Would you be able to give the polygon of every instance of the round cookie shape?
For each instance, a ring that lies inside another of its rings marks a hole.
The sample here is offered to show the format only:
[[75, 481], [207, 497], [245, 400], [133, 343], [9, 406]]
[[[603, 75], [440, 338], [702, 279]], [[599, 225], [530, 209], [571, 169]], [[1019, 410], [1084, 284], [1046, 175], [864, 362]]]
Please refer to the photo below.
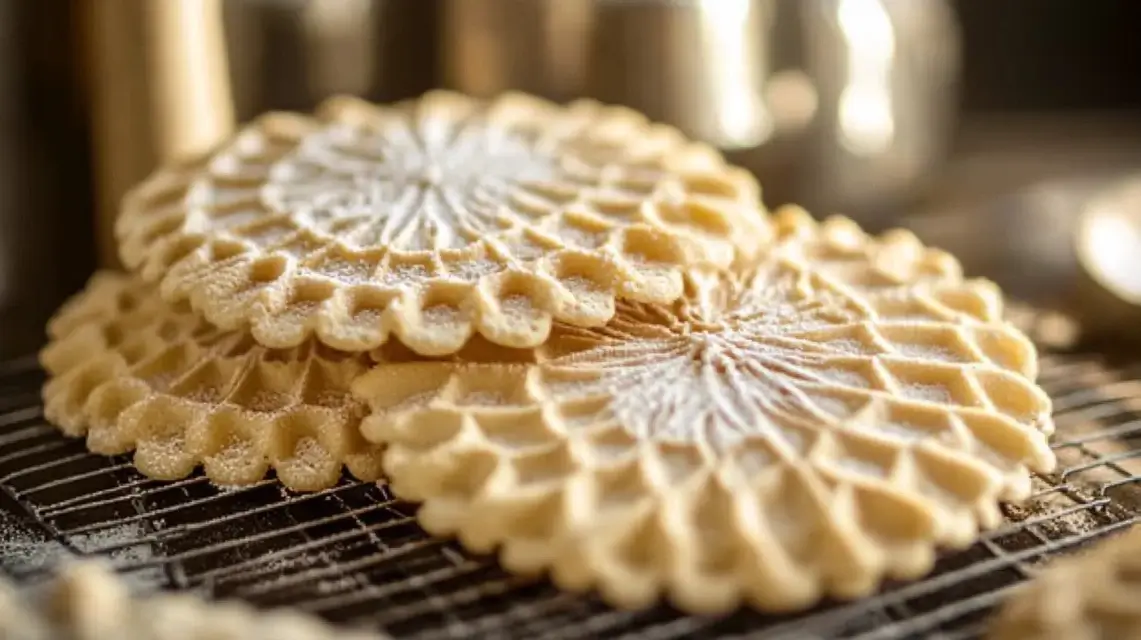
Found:
[[376, 481], [381, 477], [381, 447], [363, 440], [358, 428], [366, 406], [350, 395], [350, 383], [374, 364], [369, 355], [338, 352], [311, 340], [295, 348], [276, 350], [259, 345], [246, 331], [228, 332], [217, 329], [182, 306], [163, 302], [154, 287], [124, 273], [100, 272], [56, 314], [49, 325], [49, 343], [39, 356], [50, 377], [44, 388], [45, 417], [69, 436], [85, 436], [89, 450], [108, 456], [133, 452], [134, 465], [147, 477], [168, 481], [188, 476], [201, 464], [207, 477], [219, 485], [246, 485], [262, 480], [271, 468], [287, 489], [313, 491], [336, 485], [344, 468], [359, 480]]
[[191, 307], [223, 330], [249, 328], [258, 342], [277, 349], [296, 346], [311, 336], [338, 349], [354, 352], [378, 347], [394, 335], [419, 354], [433, 356], [455, 353], [474, 333], [507, 347], [536, 347], [547, 338], [552, 321], [581, 326], [600, 326], [613, 315], [615, 298], [667, 304], [682, 294], [681, 268], [698, 264], [720, 268], [752, 255], [767, 240], [757, 182], [744, 170], [729, 166], [718, 152], [628, 109], [583, 100], [562, 106], [517, 93], [484, 102], [448, 92], [431, 92], [415, 100], [382, 107], [348, 97], [331, 98], [312, 116], [282, 112], [263, 115], [214, 152], [159, 170], [126, 197], [117, 227], [122, 259], [148, 282], [158, 282], [167, 301], [189, 300]]
[[595, 587], [615, 606], [644, 607], [665, 592], [678, 607], [693, 612], [721, 612], [744, 601], [773, 612], [806, 608], [826, 596], [853, 598], [871, 593], [885, 577], [916, 577], [931, 569], [938, 545], [963, 547], [1001, 520], [998, 501], [1024, 499], [1030, 492], [1030, 471], [1049, 471], [1055, 462], [1046, 440], [1052, 429], [1049, 398], [1033, 383], [1037, 355], [1028, 340], [1001, 319], [1001, 300], [994, 284], [962, 278], [957, 262], [902, 231], [871, 239], [849, 221], [835, 218], [818, 225], [795, 209], [775, 218], [780, 239], [738, 276], [691, 271], [683, 298], [670, 305], [620, 302], [615, 319], [603, 328], [558, 325], [533, 362], [496, 365], [447, 362], [382, 365], [354, 382], [353, 393], [370, 404], [372, 414], [361, 423], [366, 439], [388, 445], [384, 467], [396, 494], [422, 504], [419, 520], [430, 533], [455, 536], [475, 552], [499, 550], [504, 567], [527, 575], [548, 570], [557, 585], [574, 591]]

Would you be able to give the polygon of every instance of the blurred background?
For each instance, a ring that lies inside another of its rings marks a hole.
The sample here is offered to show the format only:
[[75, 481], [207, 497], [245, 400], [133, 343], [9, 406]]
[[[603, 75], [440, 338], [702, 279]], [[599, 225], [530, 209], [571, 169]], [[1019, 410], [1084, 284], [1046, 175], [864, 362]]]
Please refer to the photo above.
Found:
[[442, 85], [483, 96], [518, 88], [558, 99], [588, 96], [630, 105], [710, 142], [761, 177], [767, 205], [798, 201], [820, 214], [843, 212], [874, 229], [896, 224], [912, 225], [927, 240], [960, 252], [971, 271], [993, 277], [1039, 305], [1073, 306], [1075, 290], [1097, 302], [1097, 318], [1129, 318], [1141, 301], [1141, 222], [1132, 244], [1119, 242], [1108, 275], [1126, 273], [1124, 290], [1099, 279], [1097, 265], [1080, 270], [1082, 228], [1076, 214], [1098, 203], [1103, 210], [1121, 210], [1122, 180], [1141, 167], [1141, 50], [1135, 43], [1141, 3], [1129, 0], [1003, 0], [269, 0], [0, 0], [0, 358], [37, 349], [46, 319], [64, 297], [78, 289], [97, 264], [115, 264], [110, 229], [122, 193], [164, 160], [206, 149], [240, 122], [270, 108], [306, 109], [331, 93], [347, 92], [386, 102]]

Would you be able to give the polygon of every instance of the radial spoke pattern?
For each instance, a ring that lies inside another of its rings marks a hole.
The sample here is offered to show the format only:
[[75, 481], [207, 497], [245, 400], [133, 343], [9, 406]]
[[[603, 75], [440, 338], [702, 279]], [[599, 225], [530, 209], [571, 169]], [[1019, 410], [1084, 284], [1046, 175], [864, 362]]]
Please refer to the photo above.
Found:
[[553, 319], [579, 325], [602, 325], [612, 314], [615, 297], [667, 303], [680, 295], [679, 265], [723, 265], [752, 255], [766, 240], [756, 183], [744, 170], [730, 167], [716, 151], [627, 109], [582, 101], [563, 107], [518, 94], [484, 102], [437, 91], [413, 101], [383, 107], [348, 98], [330, 99], [314, 117], [283, 113], [265, 115], [210, 155], [160, 170], [126, 198], [118, 229], [124, 262], [149, 281], [161, 281], [164, 296], [171, 301], [185, 300], [223, 330], [239, 330], [250, 324], [257, 340], [271, 347], [295, 347], [311, 335], [344, 351], [376, 348], [394, 333], [415, 350], [428, 356], [456, 352], [473, 332], [510, 347], [541, 345]]
[[348, 481], [323, 492], [299, 494], [285, 491], [276, 480], [221, 491], [200, 474], [177, 482], [158, 482], [138, 475], [127, 460], [88, 454], [83, 444], [64, 438], [41, 417], [37, 400], [41, 378], [29, 360], [0, 363], [0, 571], [21, 583], [39, 580], [61, 559], [79, 555], [105, 557], [140, 591], [166, 587], [250, 600], [260, 606], [296, 605], [335, 621], [359, 623], [383, 629], [395, 636], [434, 639], [489, 635], [506, 638], [562, 640], [621, 637], [660, 640], [689, 638], [796, 637], [879, 639], [902, 638], [975, 638], [985, 629], [991, 609], [1041, 561], [1113, 533], [1134, 521], [1141, 501], [1141, 456], [1122, 460], [1122, 453], [1136, 452], [1141, 419], [1131, 401], [1141, 392], [1141, 370], [1115, 369], [1091, 358], [1050, 356], [1042, 361], [1040, 381], [1054, 399], [1058, 471], [1033, 479], [1033, 496], [1023, 507], [1005, 509], [1006, 522], [966, 550], [942, 555], [931, 575], [919, 581], [889, 585], [876, 595], [849, 603], [828, 604], [796, 616], [768, 616], [745, 609], [723, 618], [686, 617], [665, 606], [638, 612], [612, 610], [595, 599], [565, 593], [550, 586], [506, 575], [489, 560], [468, 556], [451, 545], [429, 538], [413, 524], [410, 506], [393, 500], [385, 488]]
[[601, 329], [559, 325], [531, 364], [504, 365], [439, 362], [380, 366], [354, 383], [354, 390], [374, 411], [361, 425], [367, 439], [389, 445], [384, 464], [395, 492], [423, 504], [419, 520], [432, 533], [455, 536], [478, 553], [499, 550], [506, 568], [525, 575], [548, 571], [559, 586], [574, 591], [595, 587], [613, 604], [642, 607], [665, 593], [680, 609], [722, 611], [746, 601], [764, 610], [804, 609], [825, 596], [854, 598], [874, 590], [884, 577], [914, 578], [931, 569], [937, 545], [963, 547], [1000, 521], [999, 500], [1024, 500], [1031, 492], [1030, 471], [1049, 472], [1055, 463], [1046, 438], [1053, 431], [1048, 397], [1032, 382], [1038, 368], [1034, 347], [1001, 319], [998, 292], [990, 282], [963, 280], [954, 262], [900, 233], [871, 239], [843, 219], [818, 225], [792, 209], [773, 221], [781, 239], [741, 277], [690, 271], [685, 297], [671, 306], [622, 302], [613, 321]]
[[380, 447], [365, 442], [358, 432], [364, 405], [351, 397], [348, 385], [372, 364], [369, 356], [340, 353], [311, 341], [291, 350], [272, 350], [259, 346], [247, 332], [224, 332], [213, 327], [182, 307], [164, 303], [153, 288], [130, 276], [102, 272], [56, 316], [48, 330], [53, 339], [40, 357], [53, 378], [44, 387], [45, 415], [69, 436], [84, 436], [92, 452], [110, 455], [134, 451], [134, 462], [146, 476], [166, 480], [188, 477], [199, 464], [213, 481], [223, 485], [249, 484], [261, 480], [272, 467], [286, 486], [298, 490], [315, 490], [335, 485], [344, 467], [362, 481], [380, 478]]

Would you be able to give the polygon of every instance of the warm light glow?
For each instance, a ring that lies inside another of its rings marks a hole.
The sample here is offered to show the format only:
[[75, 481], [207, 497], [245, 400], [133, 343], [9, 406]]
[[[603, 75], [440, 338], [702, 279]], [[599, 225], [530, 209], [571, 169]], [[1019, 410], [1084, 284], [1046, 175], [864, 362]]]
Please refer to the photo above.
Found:
[[751, 90], [755, 85], [753, 74], [762, 72], [752, 65], [757, 52], [749, 49], [758, 45], [750, 42], [752, 35], [748, 33], [751, 0], [698, 0], [702, 25], [702, 36], [706, 42], [705, 52], [710, 52], [717, 59], [707, 61], [706, 67], [714, 77], [710, 77], [711, 103], [716, 105], [717, 130], [719, 139], [714, 141], [721, 146], [743, 148], [757, 146], [772, 134], [773, 123], [762, 96]]
[[335, 93], [365, 94], [371, 89], [376, 69], [376, 40], [372, 18], [373, 4], [370, 0], [311, 0], [303, 9], [302, 20], [312, 47], [308, 60], [309, 85], [315, 97], [322, 98]]
[[890, 61], [894, 54], [894, 28], [881, 0], [839, 0], [837, 16], [843, 35], [850, 45], [858, 46], [857, 59], [861, 62], [877, 60]]
[[1081, 240], [1086, 265], [1097, 280], [1128, 301], [1134, 303], [1141, 303], [1141, 216], [1132, 219], [1117, 211], [1092, 211], [1086, 218]]
[[173, 0], [149, 6], [154, 46], [151, 71], [154, 81], [153, 94], [156, 137], [155, 145], [160, 161], [196, 154], [211, 147], [229, 135], [234, 127], [233, 102], [228, 83], [228, 62], [223, 37], [223, 26], [220, 0]]
[[873, 155], [886, 149], [894, 140], [895, 126], [890, 87], [890, 71], [895, 52], [895, 36], [893, 26], [881, 0], [840, 0], [837, 15], [842, 35], [848, 46], [847, 84], [840, 96], [838, 116], [841, 142], [846, 149], [857, 155]]
[[811, 79], [804, 71], [797, 69], [788, 69], [773, 74], [766, 85], [765, 90], [766, 101], [777, 127], [783, 131], [794, 131], [802, 129], [812, 121], [818, 108], [818, 99], [816, 88]]

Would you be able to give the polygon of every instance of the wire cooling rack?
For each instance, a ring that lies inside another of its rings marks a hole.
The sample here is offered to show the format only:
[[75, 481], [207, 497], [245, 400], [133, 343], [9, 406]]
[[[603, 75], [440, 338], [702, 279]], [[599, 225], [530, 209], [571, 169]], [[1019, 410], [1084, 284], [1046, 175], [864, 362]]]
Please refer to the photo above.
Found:
[[991, 609], [1011, 587], [1028, 578], [1042, 559], [1123, 529], [1139, 519], [1141, 500], [1141, 367], [1110, 367], [1093, 357], [1046, 355], [1040, 379], [1055, 402], [1060, 472], [1034, 480], [1038, 492], [1026, 506], [1007, 510], [1008, 522], [965, 551], [944, 555], [926, 580], [889, 585], [876, 596], [848, 603], [832, 603], [798, 616], [768, 616], [745, 610], [723, 618], [690, 617], [664, 606], [641, 612], [614, 611], [592, 598], [561, 593], [542, 581], [524, 581], [502, 572], [492, 560], [470, 556], [450, 542], [431, 539], [414, 524], [412, 507], [393, 498], [384, 487], [347, 481], [316, 494], [291, 494], [273, 480], [238, 489], [217, 488], [199, 476], [176, 482], [157, 482], [138, 475], [125, 457], [105, 458], [86, 453], [83, 443], [61, 437], [43, 418], [38, 396], [42, 375], [32, 359], [0, 364], [0, 570], [23, 583], [42, 579], [59, 560], [71, 556], [103, 556], [140, 590], [170, 588], [198, 591], [212, 597], [237, 597], [265, 606], [292, 605], [336, 621], [380, 628], [397, 637], [566, 639], [615, 637], [661, 640], [673, 638], [973, 638], [981, 633]]

